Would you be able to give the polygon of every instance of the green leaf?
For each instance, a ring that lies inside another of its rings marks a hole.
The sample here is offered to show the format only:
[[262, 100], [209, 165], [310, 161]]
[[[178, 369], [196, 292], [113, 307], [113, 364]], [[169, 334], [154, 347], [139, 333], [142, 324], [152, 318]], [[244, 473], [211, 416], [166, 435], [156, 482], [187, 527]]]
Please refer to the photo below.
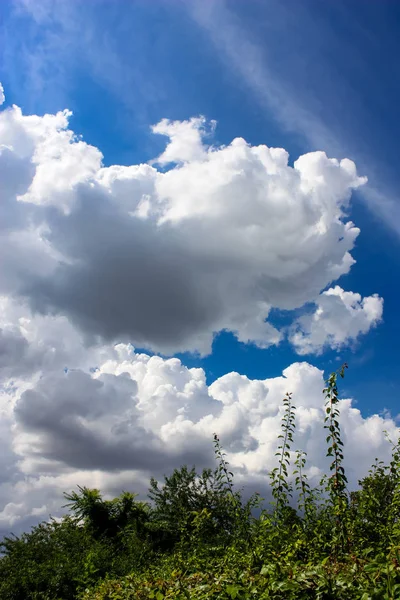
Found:
[[235, 600], [240, 590], [241, 589], [234, 585], [227, 585], [225, 589], [225, 590], [232, 600]]

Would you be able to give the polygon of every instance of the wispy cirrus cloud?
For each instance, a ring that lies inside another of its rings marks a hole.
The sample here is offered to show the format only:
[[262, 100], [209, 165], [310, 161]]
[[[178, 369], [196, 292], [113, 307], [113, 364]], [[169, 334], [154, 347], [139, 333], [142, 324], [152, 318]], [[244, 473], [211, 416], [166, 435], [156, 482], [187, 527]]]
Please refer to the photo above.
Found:
[[[351, 155], [369, 178], [369, 183], [362, 191], [362, 196], [371, 210], [385, 222], [387, 226], [400, 236], [400, 202], [396, 193], [384, 175], [380, 176], [375, 174], [388, 167], [379, 163], [377, 156], [360, 148], [351, 137], [351, 133], [344, 131], [339, 119], [335, 119], [334, 125], [324, 118], [324, 108], [320, 106], [314, 90], [307, 88], [307, 84], [299, 85], [299, 78], [292, 78], [293, 73], [282, 67], [282, 63], [275, 60], [277, 39], [274, 35], [270, 41], [268, 31], [261, 41], [253, 31], [250, 32], [224, 0], [211, 0], [207, 2], [195, 2], [184, 4], [194, 20], [207, 34], [216, 49], [218, 57], [234, 75], [250, 92], [258, 105], [275, 119], [284, 130], [299, 135], [310, 149], [323, 149], [336, 155]], [[276, 14], [292, 10], [294, 6], [269, 0], [262, 6], [271, 21], [276, 21]], [[282, 47], [290, 43], [282, 32], [281, 41]], [[281, 15], [281, 21], [274, 26], [279, 27], [289, 16]], [[340, 44], [334, 38], [332, 44]], [[270, 50], [274, 58], [269, 57]], [[316, 65], [310, 64], [310, 70]], [[331, 31], [324, 31], [328, 36]]]

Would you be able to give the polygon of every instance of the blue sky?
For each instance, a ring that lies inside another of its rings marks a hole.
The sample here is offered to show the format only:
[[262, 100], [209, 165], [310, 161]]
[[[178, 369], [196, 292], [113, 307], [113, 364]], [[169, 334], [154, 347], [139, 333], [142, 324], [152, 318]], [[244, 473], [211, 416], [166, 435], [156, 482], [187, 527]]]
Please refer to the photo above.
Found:
[[[74, 112], [70, 126], [103, 152], [105, 164], [132, 164], [149, 160], [161, 151], [164, 140], [151, 135], [149, 126], [164, 117], [182, 120], [201, 114], [218, 122], [214, 142], [225, 144], [238, 135], [253, 145], [261, 143], [288, 149], [292, 160], [302, 153], [319, 148], [334, 156], [354, 158], [361, 174], [369, 177], [368, 188], [353, 195], [351, 217], [362, 230], [353, 253], [358, 263], [338, 283], [346, 290], [356, 290], [364, 296], [375, 292], [384, 297], [384, 321], [353, 347], [311, 358], [312, 363], [329, 370], [345, 359], [351, 366], [344, 388], [356, 396], [364, 412], [386, 407], [397, 411], [400, 319], [398, 315], [400, 218], [396, 153], [399, 139], [398, 110], [400, 98], [400, 41], [398, 27], [400, 8], [396, 2], [257, 2], [203, 3], [135, 1], [129, 2], [42, 3], [2, 3], [3, 39], [6, 45], [0, 72], [8, 102], [20, 105], [25, 112], [53, 112], [68, 107]], [[288, 342], [263, 350], [237, 342], [231, 333], [221, 333], [214, 342], [213, 353], [204, 359], [183, 355], [185, 364], [205, 367], [209, 382], [231, 369], [259, 378], [278, 375], [284, 366], [298, 359]]]

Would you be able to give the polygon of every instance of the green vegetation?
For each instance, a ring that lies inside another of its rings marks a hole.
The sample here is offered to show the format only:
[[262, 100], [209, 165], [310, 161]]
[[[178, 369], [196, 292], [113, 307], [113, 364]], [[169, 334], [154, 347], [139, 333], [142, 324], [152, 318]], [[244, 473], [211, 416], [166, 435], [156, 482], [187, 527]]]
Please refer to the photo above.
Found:
[[205, 469], [200, 475], [184, 466], [165, 479], [162, 487], [152, 478], [149, 495], [152, 504], [137, 501], [134, 495], [125, 492], [111, 501], [104, 500], [98, 491], [84, 488], [66, 495], [70, 513], [59, 522], [53, 521], [34, 527], [30, 533], [4, 539], [2, 543], [3, 556], [0, 560], [0, 600], [112, 600], [149, 599], [204, 600], [291, 599], [386, 600], [400, 598], [400, 446], [394, 442], [391, 464], [375, 463], [356, 491], [349, 493], [343, 463], [343, 446], [340, 432], [337, 378], [344, 375], [344, 368], [331, 375], [324, 390], [325, 400], [327, 454], [331, 459], [330, 472], [322, 480], [318, 488], [312, 488], [306, 477], [306, 454], [293, 450], [296, 410], [289, 393], [284, 400], [284, 411], [276, 456], [278, 466], [269, 474], [274, 502], [270, 510], [262, 509], [256, 519], [254, 509], [261, 507], [261, 500], [256, 494], [244, 503], [241, 492], [234, 489], [233, 477], [217, 436], [214, 440], [217, 465], [215, 470]]

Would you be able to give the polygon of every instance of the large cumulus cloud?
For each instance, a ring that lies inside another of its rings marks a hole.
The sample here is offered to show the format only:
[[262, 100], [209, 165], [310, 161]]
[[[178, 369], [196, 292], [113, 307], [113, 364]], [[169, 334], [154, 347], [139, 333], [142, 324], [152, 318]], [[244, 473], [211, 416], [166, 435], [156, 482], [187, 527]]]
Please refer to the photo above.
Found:
[[[369, 330], [381, 317], [382, 301], [378, 296], [364, 298], [336, 287], [320, 293], [353, 266], [351, 251], [360, 230], [346, 217], [351, 191], [364, 183], [351, 160], [329, 159], [322, 151], [304, 155], [290, 167], [286, 150], [250, 145], [239, 137], [226, 146], [210, 146], [215, 125], [201, 117], [182, 122], [161, 121], [152, 132], [168, 137], [164, 152], [148, 164], [103, 167], [101, 153], [68, 130], [69, 111], [43, 116], [24, 116], [17, 106], [0, 111], [0, 431], [2, 442], [0, 462], [0, 530], [19, 529], [60, 509], [63, 492], [79, 484], [98, 487], [111, 494], [130, 488], [145, 495], [150, 474], [159, 477], [182, 464], [212, 465], [212, 434], [218, 432], [240, 483], [266, 491], [268, 470], [273, 467], [284, 393], [292, 391], [298, 407], [297, 447], [308, 451], [310, 474], [317, 476], [326, 465], [323, 456], [323, 373], [306, 362], [290, 365], [279, 377], [257, 381], [232, 372], [207, 385], [203, 369], [187, 369], [179, 360], [135, 352], [133, 345], [172, 355], [178, 351], [209, 352], [215, 332], [230, 329], [240, 340], [264, 347], [279, 342], [287, 332], [279, 331], [267, 320], [271, 309], [298, 309], [311, 301], [317, 310], [287, 330], [298, 353], [317, 351], [326, 344], [337, 348]], [[382, 430], [397, 434], [395, 422], [388, 416], [363, 417], [350, 400], [342, 400], [342, 423], [350, 481], [354, 484], [377, 455], [387, 460], [390, 450]], [[346, 315], [346, 327], [335, 329], [335, 323]]]
[[209, 352], [215, 332], [230, 329], [240, 340], [263, 347], [280, 342], [283, 334], [267, 322], [271, 308], [294, 309], [318, 299], [319, 292], [350, 269], [354, 261], [350, 254], [359, 231], [345, 215], [352, 190], [365, 183], [350, 160], [329, 159], [322, 151], [302, 156], [290, 167], [286, 150], [264, 146], [252, 147], [239, 137], [226, 146], [208, 146], [215, 125], [200, 117], [182, 122], [161, 121], [152, 131], [169, 139], [164, 152], [150, 164], [102, 167], [102, 153], [73, 134], [68, 126], [69, 110], [52, 115], [26, 116], [15, 106], [0, 112], [0, 159], [2, 220], [0, 292], [26, 298], [35, 311], [66, 315], [89, 336], [100, 336], [109, 341], [130, 341], [136, 345], [169, 354], [179, 351]]
[[[297, 409], [297, 426], [293, 449], [304, 449], [308, 454], [308, 473], [316, 481], [328, 465], [325, 455], [323, 372], [305, 362], [291, 364], [279, 377], [254, 381], [236, 372], [226, 374], [208, 386], [203, 369], [186, 367], [176, 358], [167, 359], [136, 352], [132, 346], [124, 344], [87, 346], [84, 337], [64, 317], [32, 315], [28, 306], [20, 305], [15, 327], [8, 335], [24, 341], [16, 345], [12, 363], [3, 374], [0, 403], [3, 452], [0, 485], [0, 530], [18, 529], [50, 514], [58, 514], [62, 503], [62, 492], [79, 484], [99, 487], [110, 495], [124, 489], [132, 489], [145, 497], [150, 474], [160, 478], [182, 464], [208, 466], [213, 464], [212, 433], [218, 432], [239, 484], [268, 495], [268, 471], [275, 466], [275, 454], [283, 408], [282, 399], [288, 391], [292, 392]], [[394, 440], [398, 433], [395, 422], [387, 415], [364, 418], [350, 398], [341, 401], [341, 422], [350, 487], [356, 485], [358, 478], [364, 475], [376, 456], [388, 461], [390, 448], [383, 432], [387, 430]], [[10, 305], [2, 314], [11, 314]]]

